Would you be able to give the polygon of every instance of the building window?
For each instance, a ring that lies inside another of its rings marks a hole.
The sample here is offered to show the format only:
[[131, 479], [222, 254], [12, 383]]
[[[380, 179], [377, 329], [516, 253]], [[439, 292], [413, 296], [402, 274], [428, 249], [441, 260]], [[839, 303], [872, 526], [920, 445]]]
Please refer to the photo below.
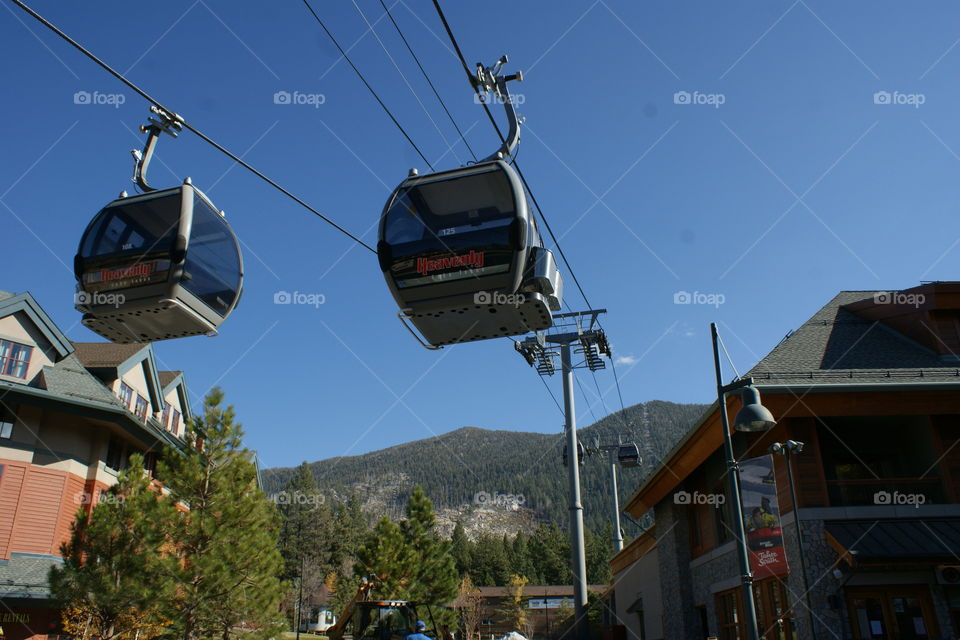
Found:
[[111, 438], [108, 448], [105, 464], [108, 468], [118, 471], [123, 467], [123, 445], [121, 441], [115, 438]]
[[119, 397], [124, 406], [128, 409], [130, 409], [134, 393], [132, 388], [125, 383], [121, 382], [119, 392]]
[[896, 504], [897, 495], [923, 496], [924, 504], [944, 503], [943, 484], [939, 477], [932, 430], [927, 416], [891, 416], [887, 417], [824, 417], [818, 429], [821, 453], [831, 506], [843, 506]]
[[739, 588], [716, 594], [715, 602], [716, 612], [718, 627], [718, 636], [719, 640], [739, 640], [740, 636], [739, 627], [739, 608], [740, 603], [739, 592]]
[[135, 415], [143, 421], [146, 421], [147, 412], [148, 404], [147, 400], [143, 396], [138, 395], [136, 399], [135, 409], [134, 411]]
[[181, 415], [180, 412], [174, 409], [172, 412], [172, 423], [171, 430], [174, 435], [179, 435], [179, 431]]
[[30, 360], [32, 355], [33, 347], [5, 340], [0, 340], [0, 372], [4, 375], [25, 379]]
[[170, 426], [170, 412], [171, 408], [170, 403], [164, 402], [161, 420], [161, 423], [164, 429], [169, 430]]

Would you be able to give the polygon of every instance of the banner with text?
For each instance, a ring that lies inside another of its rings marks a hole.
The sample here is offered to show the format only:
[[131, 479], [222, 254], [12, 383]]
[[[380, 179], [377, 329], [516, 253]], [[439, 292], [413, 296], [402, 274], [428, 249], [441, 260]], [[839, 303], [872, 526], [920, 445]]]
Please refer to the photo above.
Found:
[[773, 462], [773, 455], [767, 455], [740, 461], [740, 480], [745, 528], [752, 572], [756, 579], [785, 574], [789, 571], [783, 541]]

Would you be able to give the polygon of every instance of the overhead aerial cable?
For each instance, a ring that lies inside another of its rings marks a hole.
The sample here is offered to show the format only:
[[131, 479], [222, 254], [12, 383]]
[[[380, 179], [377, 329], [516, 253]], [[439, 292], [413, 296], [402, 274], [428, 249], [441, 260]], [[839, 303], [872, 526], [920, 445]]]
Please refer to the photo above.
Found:
[[308, 0], [302, 0], [305, 6], [349, 65], [377, 102], [424, 162], [433, 170], [433, 166], [401, 124], [370, 84], [356, 65], [352, 61], [347, 53], [333, 35], [324, 22], [316, 12]]
[[101, 67], [158, 109], [180, 123], [181, 128], [189, 130], [201, 139], [259, 178], [285, 195], [358, 244], [370, 251], [375, 252], [374, 248], [307, 203], [202, 132], [172, 110], [167, 108], [161, 103], [61, 30], [20, 0], [10, 0], [15, 4]]

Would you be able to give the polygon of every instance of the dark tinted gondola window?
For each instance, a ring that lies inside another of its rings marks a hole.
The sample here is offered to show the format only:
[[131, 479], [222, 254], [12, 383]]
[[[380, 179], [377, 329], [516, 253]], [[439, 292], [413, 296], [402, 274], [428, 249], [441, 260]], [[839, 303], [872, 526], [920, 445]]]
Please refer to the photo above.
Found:
[[80, 247], [81, 258], [85, 259], [118, 255], [142, 255], [169, 252], [173, 247], [179, 226], [181, 206], [180, 190], [166, 195], [133, 203], [122, 203], [104, 209], [89, 227]]
[[501, 237], [516, 214], [515, 199], [510, 181], [502, 170], [493, 170], [478, 174], [423, 183], [412, 187], [397, 196], [387, 215], [384, 240], [389, 244], [394, 245], [426, 240], [430, 244], [441, 244], [445, 238], [465, 233], [489, 232], [473, 237], [473, 241], [483, 245], [485, 240], [502, 241]]
[[184, 287], [199, 298], [220, 315], [226, 315], [239, 291], [241, 278], [240, 259], [234, 235], [223, 218], [199, 196], [195, 196], [193, 220], [184, 269]]

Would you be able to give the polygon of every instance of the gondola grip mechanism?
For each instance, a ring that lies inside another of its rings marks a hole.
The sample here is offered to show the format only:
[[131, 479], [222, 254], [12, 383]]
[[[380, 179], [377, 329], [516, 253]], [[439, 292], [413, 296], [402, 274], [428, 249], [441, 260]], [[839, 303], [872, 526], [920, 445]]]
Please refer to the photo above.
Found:
[[142, 151], [135, 149], [131, 151], [135, 161], [135, 168], [132, 180], [142, 191], [148, 192], [157, 190], [150, 186], [146, 179], [147, 171], [154, 152], [157, 140], [162, 132], [175, 138], [182, 129], [184, 121], [180, 115], [171, 114], [152, 104], [150, 111], [158, 118], [148, 117], [148, 124], [140, 126], [140, 132], [148, 135], [145, 145]]

